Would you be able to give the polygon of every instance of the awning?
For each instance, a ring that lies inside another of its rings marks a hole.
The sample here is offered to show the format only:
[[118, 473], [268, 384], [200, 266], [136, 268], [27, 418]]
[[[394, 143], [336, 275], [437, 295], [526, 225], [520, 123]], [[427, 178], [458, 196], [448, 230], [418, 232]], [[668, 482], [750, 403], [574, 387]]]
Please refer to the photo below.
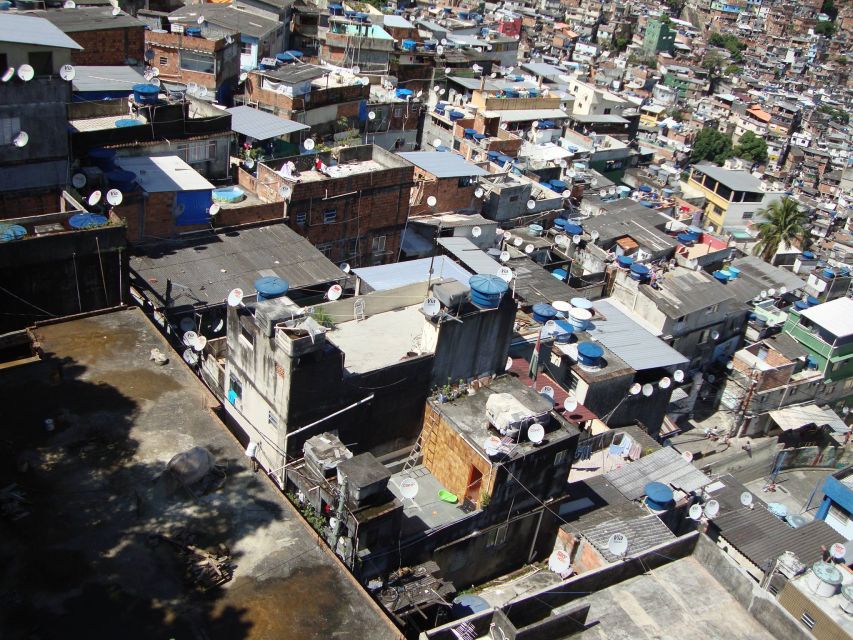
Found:
[[846, 433], [847, 429], [839, 416], [829, 409], [823, 409], [814, 404], [795, 406], [769, 412], [769, 414], [774, 421], [783, 431], [796, 430], [808, 425], [829, 426], [834, 431]]
[[276, 116], [276, 115], [247, 106], [240, 106], [225, 110], [232, 115], [232, 122], [231, 127], [233, 131], [262, 141], [303, 130], [309, 130], [309, 126]]

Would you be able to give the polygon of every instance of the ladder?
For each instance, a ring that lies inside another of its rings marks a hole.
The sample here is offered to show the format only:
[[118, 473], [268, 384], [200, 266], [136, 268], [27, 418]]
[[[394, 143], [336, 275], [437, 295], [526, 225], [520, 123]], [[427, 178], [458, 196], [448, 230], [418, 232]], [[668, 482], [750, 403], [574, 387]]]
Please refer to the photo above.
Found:
[[353, 308], [354, 316], [354, 320], [359, 321], [363, 321], [365, 318], [365, 302], [363, 298], [358, 298], [355, 302]]
[[425, 420], [420, 434], [414, 446], [408, 456], [402, 468], [402, 473], [405, 474], [411, 471], [419, 462], [424, 444], [432, 431], [440, 420], [440, 412], [430, 406], [430, 410]]

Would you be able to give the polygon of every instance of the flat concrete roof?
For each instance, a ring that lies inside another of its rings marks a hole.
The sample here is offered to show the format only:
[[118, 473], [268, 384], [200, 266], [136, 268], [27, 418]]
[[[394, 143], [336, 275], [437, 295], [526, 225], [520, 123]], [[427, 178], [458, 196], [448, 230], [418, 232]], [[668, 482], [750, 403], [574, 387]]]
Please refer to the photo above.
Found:
[[[36, 328], [36, 336], [52, 364], [62, 363], [61, 376], [44, 375], [25, 382], [15, 366], [3, 372], [3, 387], [17, 398], [16, 418], [3, 431], [14, 452], [31, 452], [32, 470], [18, 474], [13, 463], [0, 466], [2, 487], [14, 481], [29, 500], [27, 516], [0, 528], [0, 559], [5, 567], [0, 589], [17, 595], [4, 603], [4, 632], [10, 637], [75, 637], [174, 638], [201, 637], [286, 639], [371, 638], [402, 637], [268, 479], [251, 471], [241, 446], [212, 412], [217, 402], [137, 308]], [[226, 546], [236, 566], [232, 580], [219, 589], [200, 593], [185, 583], [185, 563], [173, 545], [156, 539], [159, 534], [177, 537], [185, 531], [194, 545], [208, 550]], [[197, 446], [207, 447], [221, 466], [218, 481], [203, 489], [193, 485], [193, 492], [162, 475], [169, 460], [176, 454]], [[149, 359], [153, 347], [170, 356], [169, 363], [160, 367]], [[41, 426], [47, 416], [56, 419], [56, 429], [50, 433]]]
[[422, 303], [416, 304], [376, 314], [360, 321], [352, 320], [336, 325], [334, 329], [326, 334], [327, 339], [340, 348], [345, 354], [345, 369], [351, 373], [363, 373], [383, 368], [396, 363], [405, 358], [409, 352], [419, 352], [425, 316], [420, 311]]

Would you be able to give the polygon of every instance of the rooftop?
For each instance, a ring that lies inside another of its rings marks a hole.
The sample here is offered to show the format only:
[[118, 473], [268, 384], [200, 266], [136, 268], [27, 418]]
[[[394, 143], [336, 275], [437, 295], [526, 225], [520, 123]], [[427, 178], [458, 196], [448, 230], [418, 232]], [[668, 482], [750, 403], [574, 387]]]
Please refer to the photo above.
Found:
[[280, 66], [275, 69], [257, 70], [254, 72], [288, 84], [295, 84], [322, 77], [330, 72], [322, 67], [308, 64], [289, 64]]
[[83, 48], [68, 36], [52, 22], [35, 14], [15, 14], [4, 10], [3, 19], [0, 23], [0, 42], [24, 44], [67, 49], [82, 50]]
[[265, 111], [244, 105], [226, 109], [232, 116], [231, 127], [233, 131], [261, 141], [304, 130], [309, 130], [309, 126], [280, 117]]
[[[796, 577], [791, 581], [791, 585], [795, 588], [812, 604], [818, 608], [827, 616], [840, 627], [847, 637], [853, 637], [853, 617], [841, 608], [843, 604], [847, 604], [847, 599], [840, 591], [829, 598], [816, 595], [813, 588], [809, 583], [813, 573], [810, 567], [804, 574]], [[850, 571], [840, 566], [843, 575]]]
[[467, 177], [489, 175], [488, 171], [454, 153], [449, 153], [432, 151], [401, 152], [398, 155], [422, 170], [438, 178]]
[[222, 4], [205, 3], [203, 8], [197, 5], [191, 5], [183, 7], [169, 14], [169, 22], [195, 25], [198, 17], [203, 15], [208, 30], [212, 26], [219, 26], [240, 34], [255, 38], [261, 38], [276, 30], [279, 25], [277, 21], [252, 13], [238, 9], [231, 4], [226, 5]]
[[[33, 14], [48, 20], [65, 33], [70, 33], [113, 29], [136, 28], [143, 29], [146, 24], [123, 11], [115, 15], [113, 5], [101, 7], [77, 7], [73, 9], [54, 9], [43, 11], [33, 12]], [[10, 16], [4, 15], [4, 21]]]
[[659, 482], [677, 490], [688, 493], [709, 485], [712, 481], [671, 447], [666, 447], [609, 472], [603, 476], [629, 500], [640, 500], [645, 494], [645, 486], [651, 482]]
[[683, 268], [678, 268], [666, 274], [664, 278], [658, 280], [659, 289], [655, 289], [649, 286], [641, 286], [641, 292], [657, 304], [658, 308], [670, 318], [675, 319], [713, 306], [734, 299], [725, 286], [704, 272], [698, 272]]
[[203, 232], [181, 240], [169, 241], [145, 248], [144, 254], [131, 257], [130, 268], [161, 301], [165, 304], [167, 282], [171, 280], [181, 286], [173, 288], [170, 306], [174, 308], [204, 306], [222, 304], [231, 290], [238, 287], [247, 292], [254, 291], [254, 280], [272, 274], [287, 280], [292, 289], [321, 286], [344, 279], [345, 275], [307, 240], [283, 223], [239, 229], [218, 233]]
[[116, 157], [115, 162], [121, 169], [132, 172], [136, 175], [136, 182], [145, 191], [149, 193], [193, 191], [200, 190], [211, 190], [215, 187], [177, 155], [169, 156], [128, 156]]
[[759, 193], [763, 192], [761, 188], [762, 182], [746, 170], [735, 170], [725, 169], [712, 164], [698, 164], [693, 166], [694, 170], [703, 173], [732, 190]]
[[490, 111], [484, 111], [483, 116], [487, 118], [499, 117], [501, 122], [524, 122], [538, 120], [564, 120], [571, 116], [560, 109], [548, 108], [541, 109], [513, 109]]
[[[39, 327], [35, 332], [46, 359], [45, 374], [21, 377], [17, 367], [8, 368], [2, 385], [22, 402], [16, 420], [3, 434], [16, 451], [37, 450], [42, 461], [25, 474], [16, 474], [14, 465], [4, 465], [1, 472], [3, 487], [14, 481], [30, 500], [28, 516], [4, 527], [0, 535], [4, 564], [3, 589], [13, 589], [19, 597], [5, 604], [4, 634], [22, 638], [37, 629], [42, 637], [190, 637], [196, 634], [230, 637], [328, 639], [345, 630], [356, 637], [389, 639], [401, 636], [268, 479], [251, 471], [242, 447], [210, 410], [217, 402], [137, 308]], [[194, 557], [185, 544], [232, 556], [233, 580], [204, 594], [186, 582], [187, 561]], [[173, 456], [199, 445], [212, 453], [219, 470], [191, 487], [181, 487], [165, 466]], [[171, 356], [163, 367], [149, 359], [152, 348]], [[56, 430], [48, 434], [41, 426], [46, 416], [56, 417]]]
[[[146, 82], [142, 74], [133, 67], [129, 66], [81, 66], [75, 66], [75, 76], [72, 82], [73, 90], [77, 92], [131, 92], [133, 85]], [[127, 118], [126, 113], [122, 118]]]
[[801, 312], [801, 315], [835, 336], [841, 338], [853, 335], [853, 299], [844, 297], [811, 307]]
[[501, 265], [484, 251], [478, 247], [467, 238], [463, 237], [447, 237], [445, 238], [439, 238], [437, 242], [442, 247], [451, 255], [461, 262], [463, 266], [469, 269], [474, 273], [481, 274], [494, 275]]
[[[352, 270], [362, 281], [375, 291], [382, 291], [420, 282], [426, 283], [430, 278], [430, 266], [432, 265], [432, 279], [450, 278], [466, 284], [473, 274], [461, 267], [452, 260], [444, 256], [437, 256], [433, 259], [426, 258], [370, 267], [356, 268]], [[426, 296], [426, 286], [423, 292]]]
[[619, 238], [629, 236], [635, 240], [642, 246], [656, 253], [673, 249], [679, 244], [677, 240], [658, 228], [670, 220], [668, 216], [645, 207], [630, 199], [624, 199], [612, 202], [601, 201], [601, 207], [605, 212], [582, 222], [585, 232], [597, 231], [599, 235], [598, 245], [606, 249]]
[[775, 289], [778, 293], [783, 287], [789, 292], [796, 291], [804, 287], [806, 283], [790, 271], [769, 264], [756, 256], [744, 256], [733, 261], [732, 265], [741, 270], [739, 277], [726, 283], [726, 287], [739, 302], [746, 302], [760, 295], [761, 291]]

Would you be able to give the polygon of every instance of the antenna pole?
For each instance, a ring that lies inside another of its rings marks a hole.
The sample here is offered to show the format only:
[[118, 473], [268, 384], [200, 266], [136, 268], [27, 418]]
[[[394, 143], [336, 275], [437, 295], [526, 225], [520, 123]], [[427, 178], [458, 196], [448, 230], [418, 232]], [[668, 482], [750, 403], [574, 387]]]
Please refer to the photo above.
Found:
[[435, 254], [437, 250], [437, 244], [442, 228], [442, 224], [440, 219], [439, 222], [436, 233], [434, 241], [433, 249], [430, 262], [428, 282], [426, 293], [429, 294], [431, 288], [431, 284], [432, 278], [434, 271], [434, 262]]

